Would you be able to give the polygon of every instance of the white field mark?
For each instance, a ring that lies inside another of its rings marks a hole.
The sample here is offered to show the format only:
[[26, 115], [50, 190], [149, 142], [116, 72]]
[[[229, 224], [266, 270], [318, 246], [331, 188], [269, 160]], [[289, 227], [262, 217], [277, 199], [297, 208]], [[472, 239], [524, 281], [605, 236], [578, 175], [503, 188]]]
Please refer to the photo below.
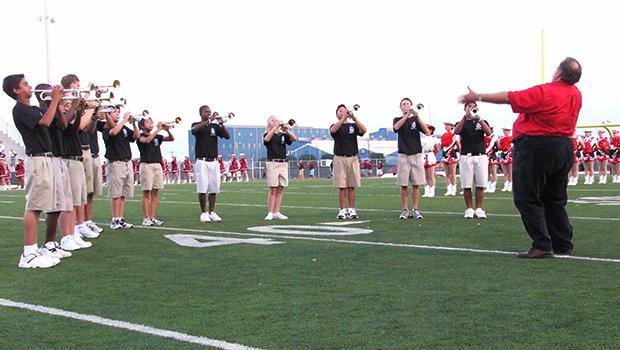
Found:
[[[338, 243], [396, 247], [407, 248], [430, 249], [435, 250], [484, 253], [495, 254], [516, 255], [517, 252], [493, 250], [488, 250], [472, 248], [448, 247], [421, 245], [392, 243], [386, 242], [358, 241], [323, 238], [292, 236], [275, 235], [255, 233], [245, 233], [226, 231], [197, 229], [165, 227], [150, 227], [134, 226], [134, 229], [159, 230], [178, 232], [188, 232], [203, 233], [259, 237], [282, 239], [292, 239], [313, 241]], [[582, 260], [604, 262], [620, 263], [620, 259], [591, 257], [569, 256], [559, 256], [558, 254], [557, 258], [562, 258], [576, 260]], [[0, 219], [23, 220], [23, 218], [3, 216], [0, 216]], [[104, 225], [104, 223], [98, 223], [96, 224]]]
[[339, 236], [352, 235], [369, 234], [373, 232], [373, 230], [367, 229], [348, 227], [323, 226], [311, 225], [269, 225], [267, 226], [262, 226], [248, 227], [247, 230], [254, 232], [282, 234], [295, 234], [317, 236]]
[[360, 224], [370, 222], [369, 220], [354, 220], [356, 221], [348, 220], [342, 220], [344, 221], [331, 222], [319, 223], [319, 225], [324, 225], [339, 226], [343, 226], [356, 224]]
[[0, 305], [8, 307], [32, 311], [44, 314], [69, 318], [101, 325], [162, 337], [174, 339], [179, 341], [213, 347], [221, 349], [236, 350], [248, 350], [259, 349], [238, 344], [204, 337], [194, 336], [183, 333], [142, 325], [100, 317], [95, 315], [83, 314], [78, 313], [55, 308], [18, 302], [0, 298]]

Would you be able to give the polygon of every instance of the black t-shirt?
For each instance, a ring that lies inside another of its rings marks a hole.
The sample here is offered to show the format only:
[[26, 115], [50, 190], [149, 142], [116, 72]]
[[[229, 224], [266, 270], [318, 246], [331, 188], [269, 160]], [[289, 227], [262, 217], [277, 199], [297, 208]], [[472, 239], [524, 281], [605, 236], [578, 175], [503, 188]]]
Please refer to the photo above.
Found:
[[[164, 139], [164, 135], [158, 135], [153, 138], [150, 143], [144, 143], [137, 139], [137, 144], [140, 154], [140, 159], [141, 163], [161, 163], [162, 159], [161, 149], [160, 147]], [[141, 132], [141, 136], [147, 138], [150, 134], [142, 133]]]
[[[460, 135], [461, 150], [460, 152], [463, 156], [470, 153], [479, 155], [485, 153], [485, 144], [484, 139], [485, 135], [481, 125], [480, 121], [469, 120], [465, 120]], [[458, 123], [454, 126], [458, 125]]]
[[63, 152], [60, 154], [63, 156], [82, 156], [81, 144], [80, 139], [79, 125], [72, 121], [62, 132], [63, 140]]
[[98, 136], [96, 130], [95, 131], [87, 133], [85, 133], [85, 135], [89, 135], [89, 142], [90, 150], [92, 155], [98, 155], [99, 151], [100, 151], [98, 141]]
[[58, 127], [58, 118], [63, 116], [61, 116], [57, 112], [56, 116], [50, 125], [48, 129], [52, 147], [52, 152], [55, 157], [61, 157], [64, 151], [63, 140], [63, 130]]
[[[402, 154], [411, 155], [417, 154], [422, 152], [421, 140], [421, 136], [422, 130], [418, 123], [416, 122], [416, 118], [408, 118], [408, 120], [403, 124], [399, 130], [394, 130], [398, 135], [398, 153]], [[398, 117], [393, 119], [393, 125], [397, 123], [403, 117]]]
[[48, 128], [38, 124], [42, 118], [44, 113], [39, 107], [33, 106], [28, 106], [18, 102], [13, 109], [13, 115], [14, 123], [21, 135], [24, 142], [27, 154], [32, 154], [43, 153], [52, 151], [51, 140], [49, 134]]
[[[358, 127], [355, 123], [345, 123], [334, 133], [329, 132], [334, 140], [334, 155], [341, 156], [350, 156], [358, 154], [358, 149], [357, 136], [363, 136]], [[336, 124], [331, 124], [330, 128]]]
[[[222, 125], [215, 123], [210, 123], [209, 125], [201, 129], [197, 132], [191, 132], [195, 137], [195, 154], [196, 158], [217, 158], [218, 154], [218, 137], [229, 139], [225, 136]], [[192, 123], [192, 128], [196, 125], [201, 122]]]
[[124, 125], [117, 135], [113, 136], [109, 133], [111, 129], [105, 127], [106, 123], [102, 122], [97, 124], [97, 130], [102, 132], [103, 139], [106, 146], [106, 150], [105, 157], [110, 161], [116, 161], [121, 160], [125, 161], [131, 159], [131, 153], [130, 142], [134, 142], [133, 131]]
[[264, 133], [263, 136], [264, 144], [267, 150], [267, 159], [286, 159], [286, 145], [292, 145], [292, 140], [288, 134], [289, 133], [274, 133], [270, 141], [265, 141], [265, 137], [268, 133]]

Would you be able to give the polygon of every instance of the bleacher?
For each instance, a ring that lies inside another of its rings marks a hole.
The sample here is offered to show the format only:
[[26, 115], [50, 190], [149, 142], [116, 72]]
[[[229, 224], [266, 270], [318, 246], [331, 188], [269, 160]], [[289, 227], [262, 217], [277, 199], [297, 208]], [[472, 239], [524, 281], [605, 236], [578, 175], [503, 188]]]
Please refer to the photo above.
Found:
[[[17, 153], [17, 157], [25, 158], [25, 149], [23, 141], [18, 131], [11, 125], [5, 121], [0, 119], [0, 139], [4, 144], [4, 152], [6, 156], [7, 163], [10, 163], [10, 158], [9, 160], [11, 150], [13, 150]], [[14, 170], [12, 165], [11, 170]]]

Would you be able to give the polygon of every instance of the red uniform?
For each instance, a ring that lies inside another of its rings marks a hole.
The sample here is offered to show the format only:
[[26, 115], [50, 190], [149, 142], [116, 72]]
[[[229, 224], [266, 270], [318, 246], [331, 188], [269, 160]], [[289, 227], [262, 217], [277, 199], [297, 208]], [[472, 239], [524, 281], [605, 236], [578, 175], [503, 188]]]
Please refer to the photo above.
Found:
[[162, 171], [164, 175], [166, 175], [170, 172], [169, 169], [168, 163], [166, 161], [162, 160], [161, 164], [162, 168]]
[[609, 160], [609, 153], [611, 146], [609, 139], [606, 137], [602, 137], [597, 140], [596, 145], [596, 155], [598, 160], [600, 161]]
[[457, 143], [457, 139], [453, 132], [445, 132], [441, 137], [441, 143], [443, 151], [442, 160], [443, 163], [454, 164], [458, 162]]
[[2, 175], [2, 176], [5, 180], [5, 184], [10, 185], [12, 176], [10, 166], [7, 164], [2, 164], [4, 165], [4, 169]]
[[498, 143], [494, 135], [485, 135], [485, 148], [488, 159], [488, 165], [498, 165], [499, 163], [497, 156], [498, 149]]
[[218, 158], [218, 160], [220, 168], [220, 173], [223, 174], [225, 173], [225, 166], [224, 162], [222, 158]]
[[16, 177], [19, 178], [24, 178], [25, 174], [25, 167], [23, 163], [18, 163], [17, 165], [16, 163], [15, 169]]
[[582, 158], [581, 154], [582, 150], [581, 144], [576, 137], [573, 137], [572, 139], [573, 143], [574, 155], [574, 163], [578, 163], [580, 162]]
[[229, 166], [229, 172], [232, 172], [230, 173], [235, 174], [239, 169], [239, 164], [236, 158], [231, 158], [231, 160]]
[[594, 150], [594, 146], [593, 146], [595, 142], [594, 138], [591, 136], [587, 136], [583, 138], [583, 156], [582, 160], [586, 162], [591, 162], [595, 160]]
[[512, 164], [512, 137], [510, 136], [503, 136], [499, 141], [500, 159], [499, 159], [501, 164]]
[[179, 164], [177, 160], [176, 159], [172, 159], [171, 164], [171, 172], [177, 174], [175, 173], [179, 173]]
[[138, 160], [134, 160], [133, 162], [132, 160], [133, 170], [134, 175], [138, 175], [140, 171], [139, 172], [140, 166], [140, 161]]
[[616, 164], [620, 163], [620, 136], [615, 136], [611, 138], [610, 143], [610, 161], [612, 164]]
[[184, 172], [188, 173], [193, 171], [193, 167], [190, 160], [189, 159], [185, 159], [183, 163]]
[[240, 164], [240, 170], [243, 171], [247, 171], [248, 169], [248, 164], [246, 158], [241, 158], [239, 162]]

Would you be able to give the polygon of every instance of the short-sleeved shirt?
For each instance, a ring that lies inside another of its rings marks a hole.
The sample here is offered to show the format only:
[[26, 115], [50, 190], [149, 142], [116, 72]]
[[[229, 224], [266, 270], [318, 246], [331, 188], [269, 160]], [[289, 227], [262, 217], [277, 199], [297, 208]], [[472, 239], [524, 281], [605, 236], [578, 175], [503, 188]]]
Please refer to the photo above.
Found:
[[64, 152], [63, 137], [63, 131], [58, 126], [58, 118], [62, 117], [58, 112], [48, 129], [48, 132], [50, 137], [52, 148], [52, 152], [55, 157], [61, 157]]
[[480, 121], [468, 120], [467, 119], [462, 122], [464, 122], [463, 127], [459, 135], [461, 144], [461, 154], [476, 154], [478, 155], [485, 154], [486, 149], [484, 139], [485, 141], [485, 135]]
[[80, 137], [79, 125], [74, 122], [68, 125], [62, 132], [63, 138], [63, 149], [62, 156], [66, 157], [69, 156], [82, 156]]
[[[218, 137], [229, 139], [225, 136], [222, 125], [215, 123], [210, 123], [205, 127], [196, 132], [191, 131], [195, 138], [195, 156], [198, 158], [217, 158], [218, 152]], [[196, 125], [201, 122], [192, 123], [192, 128]]]
[[264, 133], [263, 136], [264, 144], [267, 150], [267, 159], [286, 159], [286, 145], [292, 145], [292, 140], [288, 134], [289, 133], [274, 133], [270, 141], [265, 141], [265, 137], [268, 133]]
[[33, 106], [28, 106], [21, 103], [18, 101], [13, 109], [13, 115], [14, 123], [21, 135], [25, 145], [26, 150], [26, 154], [36, 154], [40, 153], [51, 152], [52, 148], [48, 128], [39, 124], [39, 122], [42, 118], [44, 113], [39, 107]]
[[[140, 159], [141, 163], [161, 163], [162, 159], [161, 149], [161, 145], [164, 139], [164, 135], [157, 135], [152, 139], [150, 143], [143, 143], [138, 140], [137, 144], [140, 154]], [[146, 138], [150, 136], [145, 133], [141, 133], [141, 136]]]
[[105, 157], [110, 161], [120, 161], [118, 160], [126, 161], [132, 159], [131, 153], [130, 142], [134, 142], [133, 131], [124, 125], [117, 135], [110, 135], [110, 129], [105, 127], [106, 123], [102, 122], [97, 124], [97, 130], [101, 132], [102, 134], [106, 149]]
[[[421, 136], [422, 130], [418, 123], [416, 122], [415, 118], [408, 118], [408, 120], [402, 125], [400, 129], [396, 130], [394, 129], [398, 136], [398, 153], [403, 154], [410, 155], [417, 154], [422, 152], [421, 140]], [[394, 125], [403, 118], [402, 117], [398, 117], [393, 119], [393, 125]]]
[[[334, 155], [341, 156], [352, 156], [358, 154], [358, 149], [357, 136], [363, 136], [358, 127], [355, 123], [343, 123], [339, 129], [334, 133], [329, 132], [334, 140]], [[330, 128], [336, 124], [331, 124]]]
[[[96, 129], [95, 131], [89, 132], [84, 132], [80, 133], [80, 137], [81, 145], [84, 146], [89, 146], [91, 154], [98, 154], [99, 152], [99, 147]], [[99, 122], [97, 123], [101, 122], [103, 121], [97, 121]]]
[[582, 97], [580, 91], [575, 85], [560, 81], [554, 82], [535, 86], [525, 90], [508, 92], [508, 99], [513, 111], [520, 114], [513, 125], [513, 139], [517, 139], [523, 135], [538, 136], [560, 136], [571, 137], [574, 132], [582, 103]]

